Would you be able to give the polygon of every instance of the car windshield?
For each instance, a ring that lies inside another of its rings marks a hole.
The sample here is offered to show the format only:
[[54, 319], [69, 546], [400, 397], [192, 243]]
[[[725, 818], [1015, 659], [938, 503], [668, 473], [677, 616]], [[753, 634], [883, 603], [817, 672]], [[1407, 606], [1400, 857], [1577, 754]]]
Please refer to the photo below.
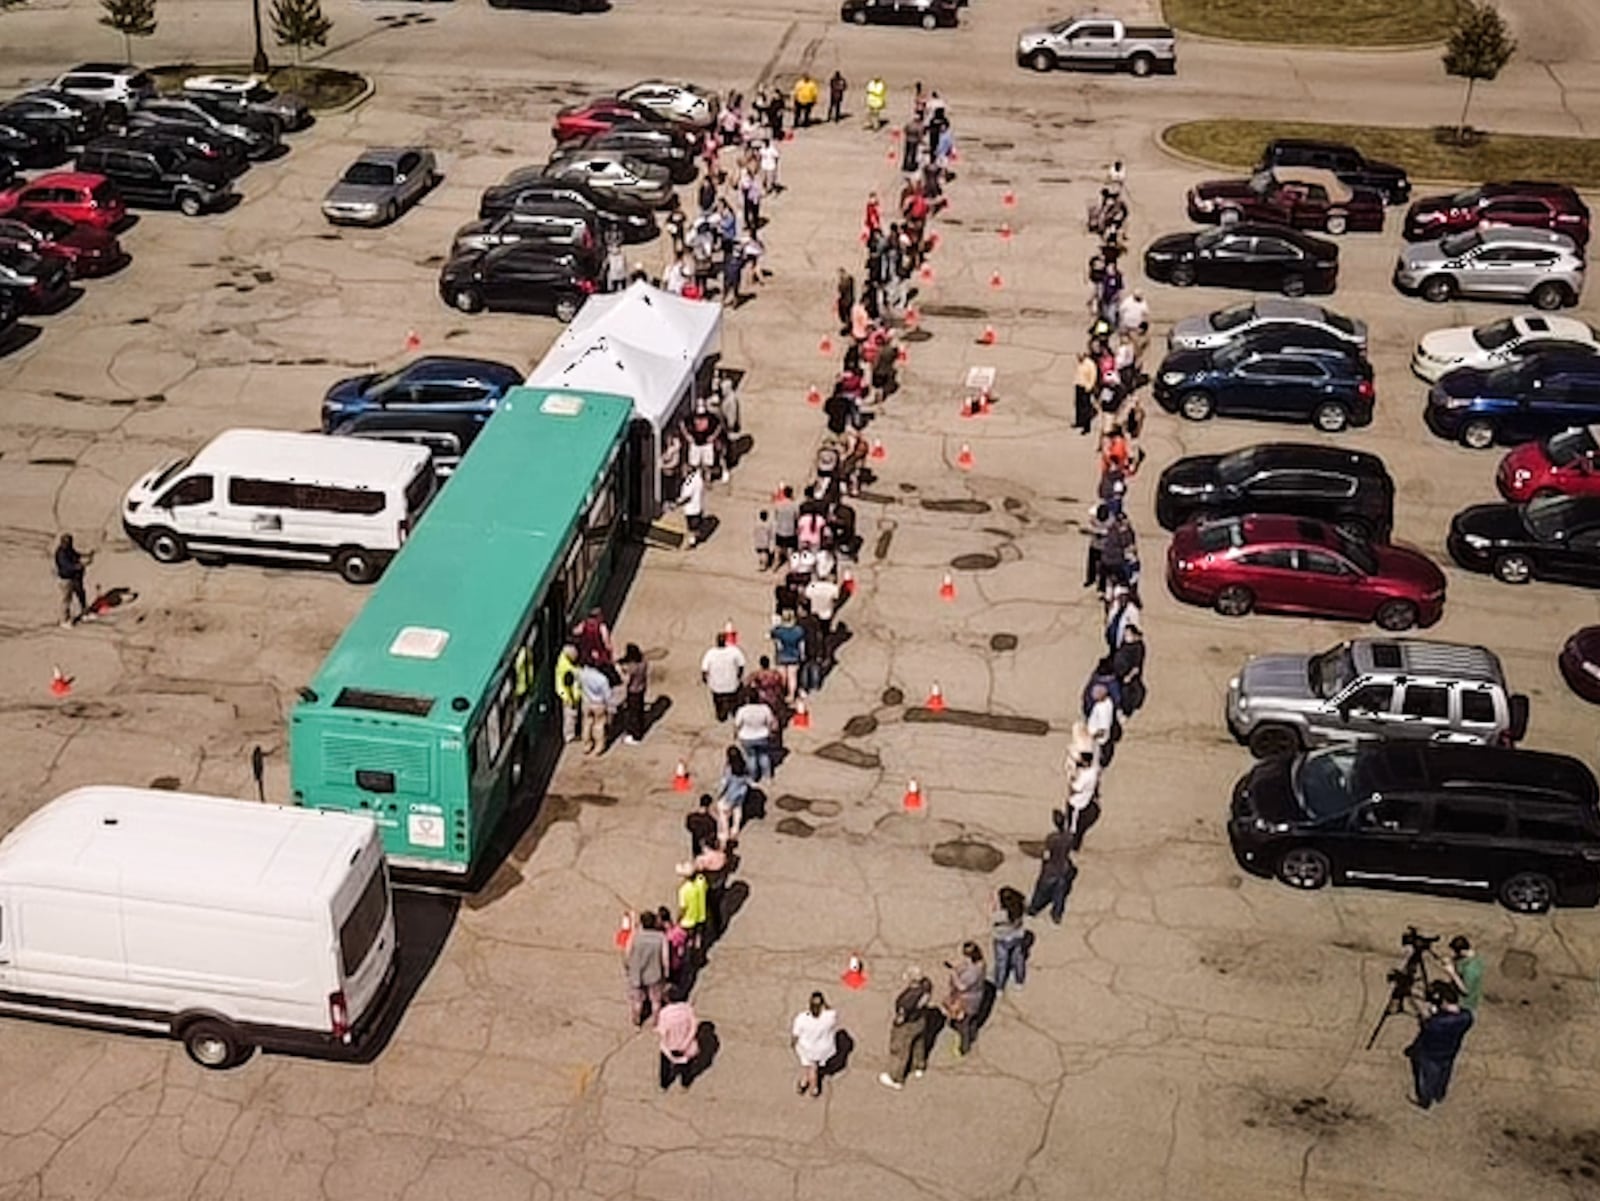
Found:
[[1349, 643], [1343, 643], [1322, 654], [1312, 656], [1308, 663], [1308, 682], [1314, 694], [1328, 700], [1344, 689], [1356, 675]]
[[1548, 440], [1546, 449], [1550, 460], [1554, 466], [1564, 467], [1595, 454], [1597, 449], [1596, 443], [1589, 429], [1582, 427], [1565, 430], [1553, 436]]
[[342, 179], [343, 183], [360, 186], [387, 186], [393, 182], [394, 170], [391, 166], [377, 163], [357, 162], [348, 169]]
[[1481, 236], [1476, 230], [1472, 230], [1450, 235], [1442, 239], [1439, 245], [1442, 253], [1449, 257], [1456, 257], [1464, 254], [1481, 244]]
[[1220, 229], [1211, 229], [1203, 232], [1195, 237], [1193, 244], [1196, 249], [1203, 249], [1208, 248], [1220, 242], [1224, 235], [1224, 231]]
[[1478, 203], [1481, 195], [1480, 190], [1472, 189], [1452, 195], [1448, 203], [1454, 207], [1472, 207]]
[[1253, 476], [1258, 469], [1259, 455], [1254, 447], [1221, 456], [1217, 464], [1217, 474], [1220, 481], [1226, 486], [1232, 487], [1241, 484]]
[[1359, 791], [1357, 786], [1356, 749], [1351, 747], [1338, 747], [1305, 755], [1292, 771], [1292, 784], [1295, 795], [1303, 811], [1314, 820], [1322, 821], [1348, 813], [1354, 807]]
[[1210, 324], [1212, 329], [1220, 332], [1232, 329], [1252, 319], [1256, 312], [1252, 304], [1245, 304], [1214, 312], [1210, 317]]
[[75, 224], [43, 210], [29, 210], [21, 215], [21, 220], [29, 226], [53, 239], [59, 239], [71, 233]]
[[1506, 318], [1477, 328], [1472, 331], [1473, 339], [1480, 348], [1491, 351], [1507, 343], [1517, 336], [1517, 328], [1512, 318]]
[[1377, 574], [1378, 561], [1369, 545], [1350, 536], [1336, 527], [1332, 527], [1336, 549], [1365, 575]]
[[1255, 349], [1245, 341], [1235, 341], [1227, 344], [1214, 352], [1212, 359], [1214, 366], [1231, 369], [1241, 362], [1256, 353]]
[[409, 366], [400, 368], [374, 380], [367, 385], [365, 390], [368, 396], [374, 399], [380, 398], [404, 381], [410, 368]]
[[1576, 506], [1575, 498], [1557, 496], [1538, 499], [1529, 502], [1524, 510], [1524, 520], [1530, 532], [1540, 541], [1550, 541], [1568, 530], [1572, 513]]

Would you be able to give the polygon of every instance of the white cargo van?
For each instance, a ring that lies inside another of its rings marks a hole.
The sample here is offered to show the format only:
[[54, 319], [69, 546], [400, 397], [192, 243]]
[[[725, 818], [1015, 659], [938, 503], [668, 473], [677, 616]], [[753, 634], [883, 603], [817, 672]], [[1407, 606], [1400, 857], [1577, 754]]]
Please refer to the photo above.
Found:
[[194, 456], [163, 465], [139, 480], [126, 495], [123, 519], [126, 533], [161, 563], [175, 563], [189, 557], [219, 559], [234, 557], [333, 565], [349, 583], [367, 583], [377, 577], [402, 544], [436, 489], [429, 451], [424, 447], [293, 432], [238, 429], [221, 433]]
[[364, 816], [122, 787], [84, 787], [64, 794], [25, 819], [0, 844], [0, 1013], [179, 1038], [197, 1064], [217, 1070], [242, 1062], [257, 1047], [339, 1056], [353, 1054], [371, 1032], [393, 991], [395, 931], [385, 862], [375, 824]]

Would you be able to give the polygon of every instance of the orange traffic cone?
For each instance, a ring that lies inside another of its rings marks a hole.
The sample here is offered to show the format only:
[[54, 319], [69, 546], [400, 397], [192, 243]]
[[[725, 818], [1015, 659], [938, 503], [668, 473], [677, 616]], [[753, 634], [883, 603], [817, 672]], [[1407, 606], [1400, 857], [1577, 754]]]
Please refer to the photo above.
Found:
[[421, 346], [421, 341], [420, 337], [415, 329], [409, 329], [405, 338], [404, 345], [405, 349], [408, 353], [417, 351]]
[[985, 325], [984, 329], [977, 340], [978, 344], [988, 346], [996, 344], [997, 340], [997, 335], [993, 325]]
[[947, 571], [943, 576], [939, 591], [940, 598], [947, 601], [953, 601], [956, 596], [956, 589], [952, 576]]
[[940, 235], [936, 230], [928, 235], [928, 247], [929, 251], [936, 250], [940, 242]]
[[59, 666], [53, 666], [52, 671], [52, 679], [49, 687], [52, 694], [57, 697], [64, 697], [71, 693], [72, 678], [65, 675]]
[[722, 631], [728, 646], [738, 646], [738, 633], [730, 616], [725, 622]]
[[790, 724], [795, 729], [811, 729], [811, 720], [808, 707], [804, 699], [799, 697], [796, 701]]
[[891, 140], [898, 141], [902, 135], [902, 131], [900, 127], [895, 126], [891, 126], [889, 130], [889, 136]]
[[1004, 207], [1015, 207], [1016, 203], [1016, 197], [1014, 191], [1008, 190], [1003, 193], [1001, 200]]
[[852, 954], [848, 960], [847, 967], [840, 977], [843, 984], [851, 990], [858, 991], [866, 985], [868, 979], [863, 962], [859, 954]]
[[614, 945], [619, 949], [625, 949], [631, 940], [633, 928], [633, 921], [631, 913], [624, 912], [618, 927], [614, 935]]
[[913, 778], [908, 781], [902, 802], [905, 810], [909, 812], [920, 811], [924, 806], [925, 800], [917, 780]]
[[819, 341], [818, 349], [820, 354], [827, 355], [831, 355], [833, 351], [833, 343], [829, 337], [825, 336]]
[[822, 396], [819, 389], [813, 384], [808, 390], [806, 396], [806, 401], [809, 405], [816, 406], [822, 404]]
[[992, 289], [998, 290], [1003, 288], [1004, 282], [1000, 272], [997, 270], [992, 273], [989, 284]]
[[963, 470], [969, 470], [973, 468], [975, 461], [974, 456], [969, 444], [963, 443], [956, 459], [956, 465]]
[[1008, 223], [1002, 223], [999, 228], [999, 235], [1003, 241], [1009, 242], [1013, 236], [1013, 232]]
[[940, 684], [934, 680], [929, 695], [925, 704], [925, 708], [933, 712], [943, 712], [946, 708]]
[[676, 764], [672, 785], [674, 792], [688, 792], [691, 787], [691, 778], [688, 767], [685, 761], [681, 759]]
[[875, 439], [871, 447], [869, 454], [872, 459], [877, 460], [882, 460], [886, 458], [887, 453], [881, 440]]

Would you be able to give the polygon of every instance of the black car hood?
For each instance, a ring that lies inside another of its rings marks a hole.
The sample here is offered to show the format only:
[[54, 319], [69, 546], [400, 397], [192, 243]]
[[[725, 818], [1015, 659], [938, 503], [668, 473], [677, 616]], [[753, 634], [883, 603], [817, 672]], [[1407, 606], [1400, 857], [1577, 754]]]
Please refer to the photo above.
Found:
[[1521, 506], [1502, 503], [1487, 503], [1469, 507], [1456, 514], [1452, 521], [1452, 530], [1459, 535], [1471, 534], [1501, 544], [1514, 543], [1521, 544], [1535, 541], [1523, 518]]
[[459, 278], [465, 275], [469, 275], [482, 264], [487, 255], [487, 251], [477, 250], [469, 250], [451, 257], [441, 269], [441, 278], [450, 279]]
[[1196, 235], [1190, 231], [1162, 236], [1149, 244], [1146, 253], [1171, 256], [1175, 257], [1193, 253]]
[[1292, 773], [1298, 758], [1276, 757], [1257, 764], [1240, 783], [1236, 792], [1236, 815], [1243, 817], [1257, 817], [1272, 823], [1305, 824], [1306, 816], [1294, 795]]
[[1196, 455], [1186, 457], [1175, 462], [1162, 472], [1158, 486], [1158, 494], [1188, 499], [1197, 497], [1215, 495], [1220, 489], [1217, 470], [1221, 455]]
[[1169, 352], [1163, 359], [1156, 376], [1158, 380], [1167, 373], [1178, 372], [1188, 376], [1209, 370], [1212, 365], [1212, 352], [1207, 349], [1179, 349]]

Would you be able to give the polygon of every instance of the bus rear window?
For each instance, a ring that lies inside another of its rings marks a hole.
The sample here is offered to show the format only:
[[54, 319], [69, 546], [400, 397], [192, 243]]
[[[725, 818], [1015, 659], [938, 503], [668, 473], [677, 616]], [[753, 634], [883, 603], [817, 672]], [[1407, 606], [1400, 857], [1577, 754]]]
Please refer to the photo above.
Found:
[[427, 717], [435, 703], [434, 698], [343, 687], [332, 703], [334, 708], [358, 709], [419, 717]]
[[388, 886], [385, 871], [380, 863], [375, 869], [360, 897], [342, 925], [340, 932], [340, 944], [344, 979], [352, 978], [365, 961], [384, 924], [390, 905]]

